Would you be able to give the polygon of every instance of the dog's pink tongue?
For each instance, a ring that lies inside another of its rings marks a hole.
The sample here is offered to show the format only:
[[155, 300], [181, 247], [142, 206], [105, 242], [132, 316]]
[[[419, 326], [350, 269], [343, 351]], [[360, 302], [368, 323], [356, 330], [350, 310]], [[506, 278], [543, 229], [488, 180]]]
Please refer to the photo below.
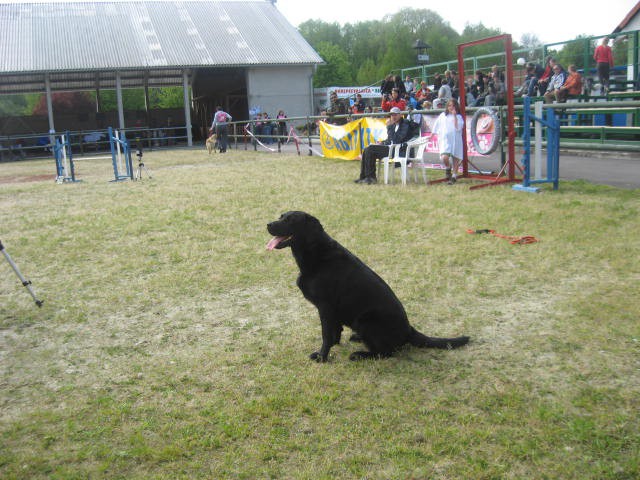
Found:
[[273, 250], [279, 243], [285, 239], [285, 237], [280, 237], [276, 236], [269, 241], [266, 247], [268, 251], [269, 250]]

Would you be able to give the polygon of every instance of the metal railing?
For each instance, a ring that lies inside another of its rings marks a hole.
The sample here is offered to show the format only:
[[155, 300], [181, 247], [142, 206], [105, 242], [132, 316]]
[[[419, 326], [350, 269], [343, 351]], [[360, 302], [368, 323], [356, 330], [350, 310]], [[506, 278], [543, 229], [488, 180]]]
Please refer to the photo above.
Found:
[[[543, 105], [544, 109], [553, 108], [561, 118], [561, 147], [568, 149], [603, 150], [640, 152], [640, 101], [621, 100], [602, 102], [592, 101]], [[314, 154], [314, 146], [319, 146], [320, 139], [318, 121], [323, 120], [348, 122], [362, 117], [386, 117], [386, 112], [325, 116], [304, 116], [287, 118], [285, 130], [258, 131], [256, 121], [238, 121], [229, 123], [230, 147], [237, 150], [262, 149], [262, 145], [273, 151], [281, 152], [285, 144], [295, 142], [299, 155], [306, 149], [309, 156]], [[123, 130], [132, 148], [140, 147], [149, 150], [167, 148], [183, 147], [187, 145], [186, 131], [184, 126], [156, 128], [128, 128]], [[49, 133], [37, 134], [0, 137], [0, 159], [4, 161], [53, 156]], [[110, 149], [107, 130], [59, 132], [55, 135], [67, 134], [74, 154], [92, 156], [109, 153]], [[515, 144], [521, 144], [523, 106], [515, 105], [514, 118], [516, 135]], [[443, 109], [428, 110], [414, 110], [410, 113], [438, 115]], [[625, 116], [624, 125], [613, 123], [614, 115]], [[502, 119], [506, 120], [506, 107], [491, 107], [498, 109]], [[467, 107], [468, 121], [478, 107]], [[204, 143], [203, 139], [196, 147], [200, 148]], [[507, 128], [507, 122], [502, 121], [503, 128]], [[272, 123], [277, 126], [278, 120]]]

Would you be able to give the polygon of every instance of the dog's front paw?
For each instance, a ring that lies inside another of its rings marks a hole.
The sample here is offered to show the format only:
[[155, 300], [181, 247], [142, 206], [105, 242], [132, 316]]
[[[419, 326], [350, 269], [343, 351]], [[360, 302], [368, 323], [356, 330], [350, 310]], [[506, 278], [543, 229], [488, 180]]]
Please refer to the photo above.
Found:
[[328, 355], [324, 354], [326, 355], [321, 354], [321, 352], [314, 352], [308, 357], [312, 360], [315, 360], [316, 362], [321, 363], [327, 362], [328, 356]]

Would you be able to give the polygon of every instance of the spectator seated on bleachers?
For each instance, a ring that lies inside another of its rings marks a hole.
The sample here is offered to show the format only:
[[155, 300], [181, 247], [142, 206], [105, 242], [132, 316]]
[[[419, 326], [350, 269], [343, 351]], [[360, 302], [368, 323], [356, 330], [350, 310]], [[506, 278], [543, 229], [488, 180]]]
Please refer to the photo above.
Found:
[[564, 102], [568, 99], [573, 99], [582, 94], [583, 90], [582, 76], [578, 72], [576, 66], [572, 64], [568, 68], [568, 73], [564, 83], [559, 89], [557, 102]]

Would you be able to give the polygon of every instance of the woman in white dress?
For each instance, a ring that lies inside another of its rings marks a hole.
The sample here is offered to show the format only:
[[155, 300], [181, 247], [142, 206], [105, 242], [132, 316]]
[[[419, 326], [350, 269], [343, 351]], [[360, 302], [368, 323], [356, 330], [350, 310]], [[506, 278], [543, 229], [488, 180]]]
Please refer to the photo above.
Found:
[[460, 112], [460, 106], [456, 99], [450, 99], [447, 103], [446, 110], [439, 115], [434, 124], [432, 130], [432, 134], [436, 134], [439, 148], [440, 157], [446, 168], [446, 178], [449, 184], [456, 183], [458, 168], [463, 156], [463, 143], [462, 130], [464, 127], [464, 120]]

